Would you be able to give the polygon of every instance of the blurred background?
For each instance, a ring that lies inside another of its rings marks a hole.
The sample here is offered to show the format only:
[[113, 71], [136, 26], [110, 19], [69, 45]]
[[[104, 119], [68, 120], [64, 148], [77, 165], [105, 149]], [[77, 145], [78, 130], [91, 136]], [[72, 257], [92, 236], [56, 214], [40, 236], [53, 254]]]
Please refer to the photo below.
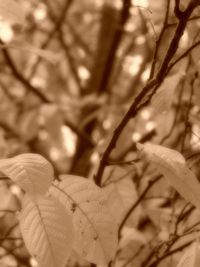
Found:
[[[5, 158], [28, 152], [41, 154], [53, 164], [56, 175], [67, 173], [93, 178], [98, 166], [99, 160], [109, 141], [113, 131], [139, 91], [149, 78], [153, 78], [163, 59], [175, 31], [177, 23], [173, 10], [175, 1], [171, 1], [168, 21], [156, 55], [154, 72], [151, 72], [152, 60], [166, 12], [167, 0], [141, 0], [40, 0], [17, 0], [17, 7], [10, 8], [12, 14], [3, 14], [0, 24], [0, 158]], [[121, 135], [109, 159], [116, 162], [129, 161], [136, 157], [135, 142], [143, 142], [150, 141], [168, 146], [180, 151], [188, 158], [194, 171], [198, 173], [200, 126], [199, 62], [200, 58], [199, 48], [196, 48], [174, 66], [161, 86], [160, 91], [152, 102], [140, 111], [136, 118], [132, 119]], [[36, 266], [35, 262], [28, 256], [21, 239], [17, 240], [18, 230], [14, 210], [19, 209], [21, 192], [18, 187], [9, 182], [1, 181], [0, 224], [0, 266]], [[199, 40], [200, 26], [199, 17], [200, 11], [197, 7], [182, 38], [174, 60], [187, 50], [194, 42]], [[143, 187], [137, 178], [142, 175], [143, 165], [138, 165], [130, 175], [130, 166], [119, 167], [108, 167], [105, 176], [111, 171], [119, 175], [129, 174], [138, 193]], [[185, 7], [189, 1], [181, 1], [181, 9]], [[15, 234], [15, 239], [7, 238], [11, 232]], [[161, 193], [166, 191], [164, 186]]]

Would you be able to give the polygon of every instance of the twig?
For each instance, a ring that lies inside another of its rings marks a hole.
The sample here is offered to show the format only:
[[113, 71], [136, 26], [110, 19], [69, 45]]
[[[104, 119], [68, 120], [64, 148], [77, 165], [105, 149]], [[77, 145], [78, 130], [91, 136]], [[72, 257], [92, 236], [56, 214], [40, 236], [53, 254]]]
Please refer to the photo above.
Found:
[[119, 227], [118, 235], [120, 239], [120, 237], [121, 231], [123, 227], [127, 220], [134, 210], [138, 205], [147, 193], [156, 182], [161, 179], [162, 176], [160, 175], [153, 180], [149, 181], [148, 185], [147, 186], [136, 202], [134, 204], [129, 210], [121, 223]]
[[180, 56], [174, 61], [170, 64], [167, 70], [167, 72], [168, 74], [170, 70], [180, 61], [184, 58], [194, 49], [200, 45], [200, 40], [198, 41], [190, 47]]
[[[117, 127], [114, 131], [111, 140], [106, 149], [101, 159], [100, 163], [95, 179], [96, 184], [99, 185], [101, 184], [101, 178], [103, 174], [105, 168], [110, 154], [116, 145], [117, 141], [121, 134], [121, 133], [131, 118], [135, 117], [140, 109], [140, 108], [145, 106], [150, 100], [153, 95], [159, 87], [162, 82], [165, 78], [169, 63], [175, 54], [178, 48], [179, 42], [183, 34], [187, 24], [187, 22], [195, 7], [200, 4], [200, 0], [198, 1], [191, 1], [181, 17], [177, 26], [175, 33], [167, 51], [162, 64], [157, 74], [155, 79], [148, 81], [146, 85], [138, 95], [121, 121]], [[153, 88], [153, 91], [149, 97], [147, 96]], [[147, 97], [147, 99], [143, 98]]]
[[186, 137], [188, 128], [189, 116], [192, 105], [192, 99], [194, 92], [194, 84], [197, 74], [196, 72], [195, 74], [191, 82], [190, 81], [191, 89], [188, 105], [186, 112], [185, 119], [185, 130], [183, 136], [181, 147], [181, 152], [183, 153], [185, 142]]
[[[192, 244], [193, 241], [190, 241], [186, 243], [181, 246], [180, 246], [177, 248], [170, 251], [157, 259], [148, 266], [149, 267], [154, 267], [158, 265], [161, 261], [170, 256], [176, 253], [181, 251], [185, 248], [189, 246], [191, 244]], [[143, 265], [141, 266], [143, 267]]]
[[170, 5], [170, 0], [167, 0], [166, 7], [165, 17], [164, 20], [162, 28], [158, 38], [156, 41], [156, 44], [153, 57], [151, 68], [149, 79], [152, 79], [154, 75], [156, 63], [159, 50], [161, 43], [163, 37], [168, 24], [169, 11]]
[[[59, 18], [57, 19], [53, 29], [49, 34], [48, 36], [41, 46], [41, 49], [45, 49], [49, 44], [53, 38], [57, 33], [62, 26], [63, 22], [64, 23], [67, 13], [73, 2], [73, 0], [65, 0], [65, 4], [61, 12], [61, 14]], [[41, 58], [38, 58], [38, 59], [32, 68], [31, 72], [29, 76], [29, 79], [31, 79], [34, 75], [41, 61]]]
[[18, 80], [27, 88], [35, 95], [37, 95], [42, 102], [47, 103], [51, 103], [50, 99], [45, 95], [42, 93], [40, 89], [35, 87], [24, 77], [22, 73], [20, 73], [8, 52], [6, 49], [2, 49], [4, 56], [8, 63], [8, 64], [14, 75], [17, 79]]

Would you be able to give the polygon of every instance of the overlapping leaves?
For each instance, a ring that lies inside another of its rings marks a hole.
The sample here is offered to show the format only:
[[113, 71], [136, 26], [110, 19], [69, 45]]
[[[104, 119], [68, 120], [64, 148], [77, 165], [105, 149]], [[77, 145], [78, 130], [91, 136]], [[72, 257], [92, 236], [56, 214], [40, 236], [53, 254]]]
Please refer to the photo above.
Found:
[[65, 211], [62, 205], [52, 198], [45, 197], [35, 201], [31, 200], [28, 196], [25, 196], [23, 200], [23, 207], [22, 211], [20, 215], [20, 226], [21, 232], [25, 242], [26, 246], [30, 252], [37, 260], [40, 266], [47, 266], [51, 267], [58, 266], [63, 267], [65, 266], [72, 249], [74, 232], [73, 229], [73, 225], [70, 216]]
[[106, 204], [106, 199], [100, 188], [99, 188], [93, 183], [81, 177], [66, 175], [60, 183], [53, 183], [50, 189], [50, 194], [59, 200], [65, 207], [67, 211], [73, 214], [73, 219], [76, 235], [74, 248], [80, 255], [92, 263], [101, 264], [105, 264], [111, 260], [115, 256], [117, 241], [117, 226], [110, 215], [109, 211]]
[[[115, 255], [117, 244], [117, 225], [113, 219], [107, 205], [107, 201], [103, 191], [92, 182], [84, 178], [70, 175], [63, 176], [62, 182], [54, 182], [50, 185], [54, 176], [53, 169], [50, 163], [40, 155], [27, 153], [12, 158], [0, 160], [0, 171], [17, 183], [25, 192], [25, 196], [23, 200], [21, 213], [19, 217], [20, 223], [20, 228], [26, 245], [31, 255], [35, 256], [41, 267], [64, 267], [73, 249], [83, 258], [95, 264], [107, 264]], [[48, 196], [47, 196], [47, 189], [49, 189]]]

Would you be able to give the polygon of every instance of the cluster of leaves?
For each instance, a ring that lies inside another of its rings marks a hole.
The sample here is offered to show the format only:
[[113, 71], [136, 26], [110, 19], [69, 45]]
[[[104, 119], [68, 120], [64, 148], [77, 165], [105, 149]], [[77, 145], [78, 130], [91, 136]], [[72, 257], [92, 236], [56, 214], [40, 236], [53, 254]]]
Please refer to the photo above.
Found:
[[60, 182], [56, 181], [52, 183], [54, 176], [53, 169], [50, 163], [41, 156], [34, 154], [22, 154], [13, 158], [1, 160], [0, 164], [0, 168], [3, 173], [21, 187], [26, 193], [22, 201], [22, 210], [19, 216], [20, 226], [21, 232], [27, 247], [30, 252], [37, 260], [40, 265], [44, 267], [50, 266], [54, 267], [57, 266], [61, 267], [65, 266], [73, 248], [83, 257], [92, 263], [101, 264], [106, 264], [114, 257], [117, 245], [117, 225], [113, 219], [106, 204], [106, 199], [101, 189], [97, 187], [94, 183], [83, 178], [76, 176], [65, 175]]

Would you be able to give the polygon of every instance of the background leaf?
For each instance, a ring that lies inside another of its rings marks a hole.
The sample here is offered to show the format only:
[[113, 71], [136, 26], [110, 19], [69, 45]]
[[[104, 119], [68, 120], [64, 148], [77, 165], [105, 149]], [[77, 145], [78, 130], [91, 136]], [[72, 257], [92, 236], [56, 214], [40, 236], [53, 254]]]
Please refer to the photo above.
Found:
[[23, 208], [21, 212], [19, 217], [20, 221], [20, 229], [26, 245], [31, 255], [33, 255], [37, 260], [41, 267], [64, 267], [70, 255], [72, 249], [73, 241], [73, 227], [71, 219], [64, 208], [59, 202], [52, 198], [45, 197], [40, 199], [35, 202], [31, 200], [27, 195], [23, 200]]
[[17, 184], [25, 191], [32, 195], [45, 194], [49, 187], [53, 179], [54, 175], [53, 167], [45, 158], [38, 154], [25, 153], [12, 158], [0, 160], [0, 170]]
[[25, 21], [25, 15], [23, 10], [19, 3], [13, 0], [9, 0], [3, 1], [1, 0], [0, 3], [0, 17], [5, 20], [12, 24], [12, 23], [16, 24], [20, 24], [23, 25]]
[[117, 226], [115, 221], [112, 217], [109, 210], [106, 205], [106, 199], [103, 191], [92, 182], [81, 177], [69, 175], [65, 175], [60, 183], [56, 182], [51, 186], [49, 191], [51, 195], [58, 199], [66, 208], [69, 211], [73, 214], [73, 221], [76, 233], [74, 247], [79, 254], [90, 262], [97, 264], [106, 264], [112, 259], [115, 254], [117, 245]]

